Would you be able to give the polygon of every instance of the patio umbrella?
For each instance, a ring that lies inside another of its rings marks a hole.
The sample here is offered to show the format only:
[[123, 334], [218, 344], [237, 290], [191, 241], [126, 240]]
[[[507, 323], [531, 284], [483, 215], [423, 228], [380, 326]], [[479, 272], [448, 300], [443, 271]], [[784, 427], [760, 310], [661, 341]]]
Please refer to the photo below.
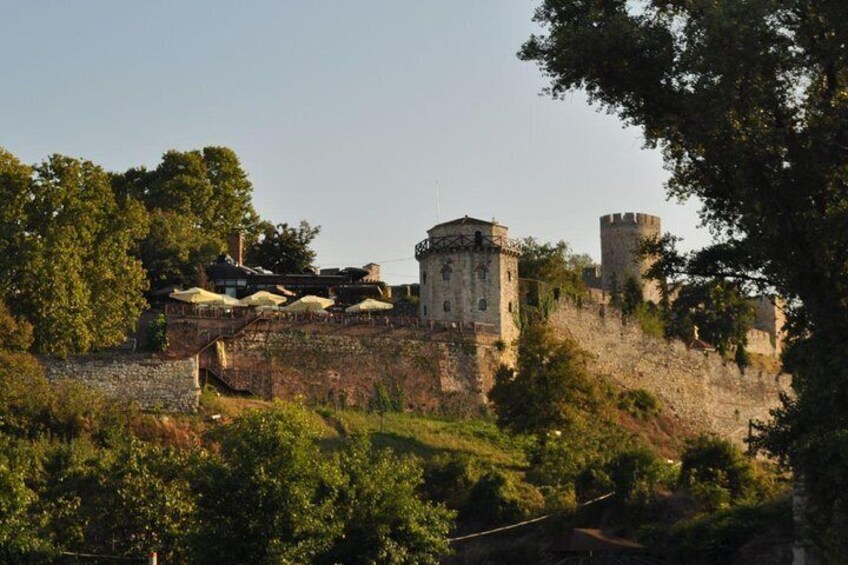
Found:
[[296, 296], [296, 293], [290, 290], [289, 290], [282, 285], [278, 284], [279, 285], [275, 285], [275, 289], [278, 293], [287, 297], [292, 297]]
[[245, 306], [278, 306], [286, 302], [287, 298], [265, 291], [259, 291], [240, 300], [241, 304]]
[[222, 302], [221, 295], [215, 293], [198, 287], [194, 287], [183, 291], [179, 291], [169, 294], [169, 297], [183, 302], [194, 304], [218, 304]]
[[216, 295], [220, 298], [214, 304], [222, 305], [227, 306], [243, 306], [241, 301], [233, 297], [231, 297], [225, 294]]
[[369, 298], [360, 302], [345, 309], [345, 312], [350, 313], [369, 312], [383, 310], [389, 310], [393, 308], [393, 304]]
[[280, 310], [288, 312], [323, 312], [325, 308], [333, 305], [335, 301], [331, 299], [311, 295], [307, 295], [288, 305]]

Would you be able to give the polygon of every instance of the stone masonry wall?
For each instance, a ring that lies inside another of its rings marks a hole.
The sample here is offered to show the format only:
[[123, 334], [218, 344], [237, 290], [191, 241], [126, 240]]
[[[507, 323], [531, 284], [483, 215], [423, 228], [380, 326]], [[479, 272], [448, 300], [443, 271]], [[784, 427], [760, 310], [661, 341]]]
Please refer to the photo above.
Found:
[[47, 358], [40, 359], [48, 379], [52, 381], [67, 379], [79, 381], [101, 392], [109, 398], [136, 402], [142, 409], [159, 409], [176, 412], [192, 412], [197, 411], [200, 393], [197, 358], [169, 359], [143, 354], [115, 355], [93, 355], [62, 360]]
[[398, 330], [365, 332], [361, 329], [325, 327], [278, 327], [270, 331], [249, 332], [222, 340], [223, 347], [209, 353], [218, 356], [216, 363], [225, 381], [237, 382], [246, 389], [263, 396], [290, 399], [300, 397], [330, 405], [367, 407], [373, 400], [375, 388], [380, 383], [391, 399], [406, 409], [455, 415], [478, 413], [484, 404], [502, 355], [494, 344], [496, 335], [449, 339], [433, 339]]
[[594, 372], [607, 375], [617, 384], [626, 389], [643, 388], [655, 394], [662, 402], [665, 410], [693, 431], [710, 431], [742, 443], [747, 434], [750, 420], [768, 420], [770, 409], [778, 406], [780, 392], [791, 393], [791, 375], [773, 374], [750, 369], [743, 374], [735, 364], [724, 362], [718, 355], [687, 349], [682, 342], [668, 342], [645, 335], [635, 321], [624, 324], [619, 313], [609, 308], [604, 309], [596, 304], [583, 306], [561, 301], [560, 308], [552, 315], [552, 325], [560, 335], [572, 337], [594, 357], [591, 363]]

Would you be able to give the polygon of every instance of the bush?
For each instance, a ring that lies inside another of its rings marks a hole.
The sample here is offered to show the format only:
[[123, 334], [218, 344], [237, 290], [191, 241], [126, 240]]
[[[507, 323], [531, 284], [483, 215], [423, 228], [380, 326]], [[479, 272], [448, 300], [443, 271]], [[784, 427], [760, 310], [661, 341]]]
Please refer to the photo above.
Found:
[[755, 465], [752, 461], [746, 458], [738, 448], [727, 440], [711, 436], [703, 435], [686, 441], [681, 464], [680, 485], [685, 488], [708, 509], [714, 510], [745, 502], [761, 501], [774, 495], [777, 490], [775, 479]]
[[675, 482], [675, 473], [673, 467], [658, 457], [653, 451], [646, 447], [638, 447], [622, 453], [615, 457], [609, 464], [609, 473], [617, 498], [629, 504], [646, 505], [650, 503], [658, 490], [670, 488]]
[[541, 509], [544, 505], [542, 494], [534, 487], [525, 483], [518, 483], [510, 475], [498, 470], [490, 470], [481, 476], [471, 490], [469, 503], [462, 517], [482, 525], [495, 525], [518, 521], [526, 518], [532, 513]]
[[469, 501], [470, 492], [474, 485], [478, 474], [473, 467], [471, 458], [467, 455], [452, 453], [448, 454], [440, 454], [427, 461], [424, 465], [424, 481], [422, 489], [427, 498], [435, 502], [439, 502], [454, 510], [464, 510]]
[[661, 410], [661, 403], [652, 393], [644, 389], [639, 389], [623, 391], [618, 395], [618, 408], [625, 411], [633, 416], [642, 420], [646, 420], [651, 417], [657, 416]]
[[167, 335], [167, 319], [164, 313], [159, 313], [156, 317], [151, 320], [148, 326], [148, 344], [151, 351], [158, 352], [163, 352], [167, 350], [169, 345], [169, 341]]

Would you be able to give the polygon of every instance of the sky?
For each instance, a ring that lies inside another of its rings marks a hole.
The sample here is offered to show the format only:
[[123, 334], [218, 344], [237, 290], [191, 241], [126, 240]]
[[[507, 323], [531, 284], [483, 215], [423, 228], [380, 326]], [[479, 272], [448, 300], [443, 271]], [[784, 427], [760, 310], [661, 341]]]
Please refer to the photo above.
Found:
[[515, 53], [536, 28], [531, 16], [538, 2], [525, 0], [400, 0], [250, 1], [102, 1], [0, 0], [0, 145], [31, 164], [53, 153], [85, 158], [117, 172], [139, 164], [154, 168], [164, 152], [222, 145], [235, 149], [254, 186], [254, 205], [262, 217], [277, 223], [305, 220], [322, 228], [314, 244], [319, 267], [360, 266], [372, 261], [382, 264], [384, 279], [394, 284], [418, 281], [413, 248], [434, 224], [466, 215], [503, 223], [514, 237], [534, 236], [541, 241], [566, 240], [574, 251], [600, 258], [599, 216], [616, 212], [644, 212], [662, 216], [663, 228], [685, 238], [683, 248], [699, 247], [710, 241], [706, 231], [697, 229], [697, 202], [666, 201], [663, 185], [667, 175], [658, 152], [643, 149], [641, 132], [590, 106], [581, 92], [558, 101], [540, 95], [545, 81], [536, 65], [518, 60]]

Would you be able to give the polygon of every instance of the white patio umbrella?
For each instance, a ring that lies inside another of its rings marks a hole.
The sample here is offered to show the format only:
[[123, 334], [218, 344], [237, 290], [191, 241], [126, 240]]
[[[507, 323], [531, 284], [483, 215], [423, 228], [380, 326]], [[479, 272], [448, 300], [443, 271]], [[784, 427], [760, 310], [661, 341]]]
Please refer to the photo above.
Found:
[[369, 298], [360, 302], [345, 309], [345, 312], [350, 313], [370, 312], [374, 311], [389, 310], [393, 308], [393, 304]]
[[186, 290], [174, 292], [168, 295], [169, 297], [183, 302], [194, 304], [216, 304], [221, 303], [221, 295], [215, 293], [198, 287], [194, 287]]
[[335, 302], [334, 300], [312, 295], [306, 295], [287, 306], [281, 308], [282, 311], [289, 312], [324, 312], [325, 308], [332, 306]]
[[245, 306], [278, 306], [286, 302], [287, 298], [265, 291], [259, 291], [240, 300], [241, 304]]

